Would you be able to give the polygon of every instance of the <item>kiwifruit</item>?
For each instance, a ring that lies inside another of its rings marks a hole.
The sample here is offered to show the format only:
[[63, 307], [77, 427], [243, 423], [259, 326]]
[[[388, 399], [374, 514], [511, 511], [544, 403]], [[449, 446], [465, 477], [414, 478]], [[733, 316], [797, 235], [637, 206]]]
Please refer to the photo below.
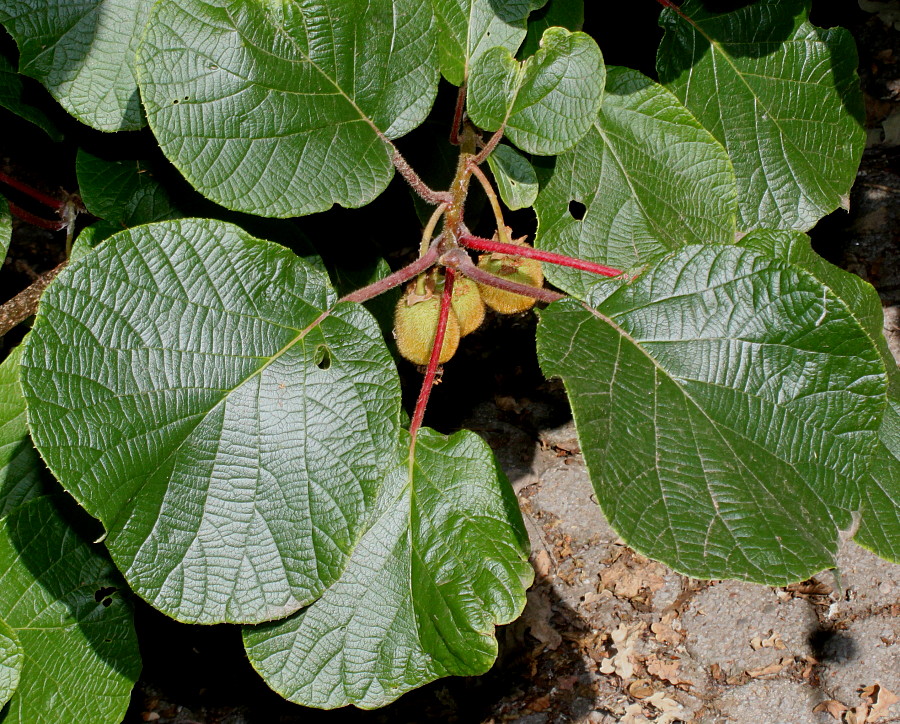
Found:
[[[395, 310], [394, 327], [394, 335], [399, 352], [405, 358], [418, 365], [428, 365], [436, 333], [440, 311], [440, 299], [437, 295], [423, 298], [408, 290], [398, 302]], [[458, 346], [460, 335], [460, 326], [456, 314], [451, 307], [438, 363], [443, 364], [453, 356]]]
[[[459, 322], [460, 336], [465, 336], [474, 331], [482, 324], [485, 314], [485, 307], [477, 284], [470, 279], [458, 275], [455, 279], [452, 294], [451, 304]], [[437, 278], [435, 285], [435, 294], [439, 297], [443, 291], [443, 276]]]
[[[490, 253], [479, 256], [478, 268], [507, 280], [538, 288], [543, 285], [543, 275], [540, 262], [534, 259], [499, 253]], [[501, 314], [512, 314], [530, 309], [536, 301], [534, 298], [514, 293], [484, 284], [478, 285], [484, 303]], [[514, 242], [525, 247], [524, 242]]]

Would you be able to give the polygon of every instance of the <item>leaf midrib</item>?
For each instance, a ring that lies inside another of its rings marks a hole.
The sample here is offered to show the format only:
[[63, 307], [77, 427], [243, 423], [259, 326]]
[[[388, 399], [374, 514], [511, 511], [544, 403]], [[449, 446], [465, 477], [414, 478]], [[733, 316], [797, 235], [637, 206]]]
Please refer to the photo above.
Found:
[[[650, 362], [656, 371], [670, 381], [710, 425], [717, 433], [719, 437], [734, 455], [734, 460], [742, 460], [736, 453], [727, 436], [721, 433], [726, 430], [738, 436], [757, 446], [760, 444], [728, 425], [722, 424], [711, 418], [703, 406], [679, 383], [679, 379], [673, 376], [626, 330], [618, 324], [615, 320], [596, 309], [585, 304], [584, 306], [594, 317], [608, 325], [640, 351]], [[771, 453], [794, 472], [798, 480], [805, 483], [804, 478], [793, 462]], [[830, 510], [832, 506], [827, 504], [812, 486], [805, 484], [806, 489], [819, 500], [825, 510]], [[742, 462], [742, 467], [750, 472], [760, 483], [773, 499], [777, 501], [777, 496], [771, 496], [769, 489], [760, 478]], [[785, 414], [795, 418], [800, 425], [804, 421], [797, 419], [793, 411], [785, 409]], [[745, 393], [769, 405], [773, 403], [748, 393]], [[817, 547], [821, 544], [813, 538]]]

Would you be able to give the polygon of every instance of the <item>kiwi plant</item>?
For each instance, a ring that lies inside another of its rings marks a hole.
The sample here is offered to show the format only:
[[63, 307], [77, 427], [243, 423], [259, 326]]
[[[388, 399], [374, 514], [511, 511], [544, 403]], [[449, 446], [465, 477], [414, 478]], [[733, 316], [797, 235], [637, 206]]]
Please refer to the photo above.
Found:
[[[806, 232], [824, 215], [846, 207], [865, 140], [855, 45], [846, 30], [813, 25], [809, 0], [661, 1], [662, 39], [647, 74], [606, 63], [581, 0], [91, 0], [75, 3], [0, 0], [0, 20], [18, 47], [4, 62], [0, 104], [55, 140], [68, 128], [29, 102], [37, 80], [68, 114], [109, 140], [140, 138], [158, 158], [127, 158], [95, 137], [75, 160], [81, 202], [97, 221], [82, 229], [72, 221], [79, 202], [44, 197], [73, 242], [68, 263], [0, 313], [0, 320], [35, 319], [0, 371], [0, 720], [119, 722], [141, 666], [131, 608], [136, 597], [178, 622], [239, 625], [246, 657], [272, 690], [303, 706], [375, 708], [441, 676], [483, 674], [496, 658], [495, 627], [520, 615], [532, 577], [528, 539], [514, 494], [488, 446], [470, 430], [445, 435], [424, 425], [426, 406], [440, 366], [452, 376], [455, 351], [489, 314], [537, 314], [536, 353], [545, 376], [562, 379], [598, 504], [629, 546], [691, 577], [787, 585], [833, 566], [842, 536], [900, 561], [900, 380], [883, 337], [881, 305], [872, 287], [813, 254]], [[331, 222], [307, 245], [294, 218], [369, 205], [399, 173], [411, 190], [395, 213], [421, 214], [408, 264], [348, 285], [342, 264], [326, 265], [314, 248], [340, 258], [353, 231]], [[400, 150], [398, 139], [414, 131], [447, 166], [442, 182], [429, 185]], [[390, 327], [398, 351], [424, 372], [414, 410], [404, 410]], [[399, 295], [392, 325], [369, 312], [388, 289]], [[521, 239], [510, 212], [531, 208], [537, 233]], [[483, 237], [471, 202], [481, 188], [487, 200]], [[0, 216], [4, 255], [12, 223]]]

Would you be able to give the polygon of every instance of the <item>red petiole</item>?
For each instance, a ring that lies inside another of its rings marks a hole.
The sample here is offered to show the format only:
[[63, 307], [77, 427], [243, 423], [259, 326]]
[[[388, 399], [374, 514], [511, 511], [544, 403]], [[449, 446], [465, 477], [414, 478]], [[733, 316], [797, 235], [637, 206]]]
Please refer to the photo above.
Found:
[[40, 217], [20, 207], [11, 201], [8, 201], [10, 212], [15, 216], [25, 222], [34, 226], [54, 231], [58, 231], [67, 227], [68, 222], [61, 219], [51, 220]]
[[433, 266], [438, 259], [439, 253], [437, 244], [433, 244], [424, 255], [415, 261], [378, 281], [342, 297], [339, 301], [344, 302], [356, 302], [361, 303], [369, 300], [409, 280]]
[[620, 276], [624, 271], [615, 268], [542, 250], [505, 243], [469, 235], [463, 235], [459, 237], [459, 242], [465, 247], [481, 251], [501, 253], [528, 258], [589, 272], [608, 277]]
[[410, 428], [411, 440], [411, 449], [415, 446], [416, 437], [423, 420], [425, 411], [437, 371], [440, 355], [442, 349], [451, 307], [452, 291], [455, 279], [455, 271], [448, 267], [445, 271], [444, 286], [441, 301], [437, 327], [429, 361], [417, 401]]
[[479, 283], [494, 287], [549, 303], [564, 298], [564, 294], [540, 287], [535, 287], [510, 281], [485, 271], [474, 264], [471, 259], [465, 251], [457, 248], [446, 252], [441, 258], [441, 263], [449, 270], [457, 269], [464, 275]]
[[26, 194], [43, 205], [59, 211], [65, 206], [65, 202], [48, 195], [0, 171], [0, 182], [1, 182], [19, 191]]

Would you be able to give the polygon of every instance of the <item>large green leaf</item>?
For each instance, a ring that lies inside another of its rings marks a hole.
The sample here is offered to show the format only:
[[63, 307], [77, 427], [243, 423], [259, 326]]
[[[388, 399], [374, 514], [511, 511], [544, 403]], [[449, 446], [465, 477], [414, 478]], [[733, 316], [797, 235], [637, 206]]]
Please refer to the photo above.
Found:
[[530, 12], [544, 4], [545, 0], [454, 0], [429, 0], [437, 21], [440, 64], [441, 73], [451, 83], [458, 86], [467, 78], [470, 67], [484, 52], [495, 47], [503, 47], [515, 54], [526, 34], [526, 20]]
[[120, 228], [172, 218], [180, 215], [173, 205], [166, 187], [154, 178], [152, 166], [143, 160], [108, 161], [79, 149], [76, 159], [76, 171], [80, 195], [88, 211], [99, 218], [118, 224]]
[[350, 704], [366, 708], [380, 707], [413, 688], [445, 675], [478, 675], [488, 669], [498, 653], [493, 626], [514, 620], [521, 612], [533, 573], [527, 561], [527, 538], [515, 498], [487, 445], [471, 432], [461, 432], [447, 438], [429, 430], [420, 431], [412, 461], [406, 455], [389, 471], [365, 533], [360, 537], [343, 575], [315, 604], [287, 620], [245, 629], [245, 643], [252, 663], [275, 690], [295, 702], [329, 709]]
[[9, 701], [19, 684], [23, 659], [22, 650], [15, 632], [0, 618], [0, 710]]
[[861, 522], [854, 540], [885, 558], [900, 564], [900, 398], [889, 398], [882, 426], [879, 432], [879, 445], [869, 472], [862, 485]]
[[828, 262], [813, 250], [808, 236], [801, 232], [781, 230], [756, 230], [746, 235], [738, 242], [740, 246], [757, 250], [765, 254], [783, 259], [809, 272], [832, 291], [847, 305], [879, 351], [888, 374], [889, 390], [891, 394], [900, 397], [900, 373], [897, 362], [889, 349], [883, 333], [884, 319], [880, 297], [872, 285], [857, 276]]
[[19, 368], [23, 347], [19, 344], [0, 365], [0, 516], [6, 515], [10, 510], [25, 501], [40, 494], [41, 488], [39, 458], [30, 439], [25, 418], [25, 402], [19, 383]]
[[588, 298], [589, 310], [573, 299], [555, 303], [542, 313], [538, 334], [538, 353], [545, 374], [563, 377], [597, 498], [610, 521], [630, 545], [686, 574], [701, 578], [736, 578], [776, 584], [799, 580], [833, 564], [839, 528], [849, 528], [860, 501], [859, 484], [875, 446], [885, 402], [885, 370], [876, 348], [845, 303], [816, 279], [786, 262], [732, 246], [689, 246], [670, 255], [632, 281], [599, 283]]
[[286, 217], [326, 210], [336, 203], [353, 207], [367, 204], [385, 188], [393, 175], [389, 144], [383, 139], [399, 137], [419, 125], [430, 110], [436, 91], [438, 75], [435, 28], [430, 3], [414, 0], [307, 0], [301, 3], [269, 3], [258, 0], [163, 0], [157, 3], [138, 53], [139, 79], [148, 120], [164, 152], [199, 192], [226, 207], [266, 216]]
[[285, 616], [314, 600], [341, 575], [396, 446], [400, 404], [399, 378], [374, 319], [358, 304], [341, 304], [314, 329], [310, 325], [336, 302], [326, 276], [279, 245], [254, 239], [237, 227], [218, 221], [190, 219], [149, 224], [116, 234], [90, 254], [70, 264], [45, 292], [23, 361], [23, 383], [34, 442], [58, 479], [108, 529], [107, 546], [136, 593], [179, 620], [257, 622]]
[[0, 0], [0, 20], [16, 40], [20, 50], [19, 71], [40, 81], [68, 112], [84, 123], [103, 131], [132, 130], [144, 125], [134, 74], [134, 55], [152, 4], [144, 0], [71, 0], [67, 2], [46, 2], [39, 0]]
[[62, 140], [62, 135], [55, 125], [43, 111], [22, 100], [23, 88], [22, 78], [13, 65], [5, 56], [0, 55], [0, 105], [20, 117], [42, 129], [52, 140], [57, 141]]
[[543, 33], [550, 27], [558, 26], [573, 31], [581, 31], [584, 20], [584, 0], [549, 0], [544, 6], [531, 14], [528, 20], [526, 37], [519, 52], [519, 57], [527, 57], [538, 51]]
[[130, 605], [117, 591], [122, 581], [97, 545], [82, 540], [60, 515], [51, 497], [41, 497], [24, 504], [0, 521], [0, 617], [14, 633], [22, 650], [21, 678], [7, 708], [0, 717], [0, 722], [24, 722], [46, 724], [81, 722], [117, 724], [123, 719], [141, 665]]
[[862, 98], [856, 74], [857, 57], [852, 36], [842, 28], [818, 29], [807, 21], [809, 0], [761, 0], [724, 15], [707, 13], [701, 0], [685, 0], [679, 12], [664, 9], [660, 22], [666, 31], [656, 60], [660, 78], [725, 146], [735, 166], [738, 180], [741, 231], [761, 227], [806, 230], [828, 212], [850, 203], [848, 196], [864, 146]]
[[[551, 177], [534, 203], [539, 222], [537, 247], [626, 269], [650, 262], [687, 243], [730, 242], [734, 238], [737, 207], [734, 170], [723, 148], [681, 104], [673, 94], [634, 70], [610, 67], [603, 105], [589, 132], [575, 148], [558, 158]], [[585, 273], [545, 265], [547, 278], [568, 292], [582, 298], [593, 279]], [[583, 204], [583, 215], [572, 210]]]
[[499, 144], [487, 158], [492, 173], [495, 179], [499, 194], [506, 206], [513, 210], [529, 207], [533, 205], [538, 193], [538, 182], [536, 174], [529, 161], [513, 148], [505, 144]]
[[585, 34], [554, 27], [545, 31], [538, 51], [520, 64], [505, 47], [493, 48], [481, 55], [473, 65], [469, 82], [467, 108], [470, 117], [475, 124], [488, 131], [495, 131], [505, 124], [505, 133], [517, 146], [531, 153], [543, 155], [557, 154], [570, 148], [588, 131], [597, 114], [602, 99], [606, 73], [601, 52], [592, 38]]

